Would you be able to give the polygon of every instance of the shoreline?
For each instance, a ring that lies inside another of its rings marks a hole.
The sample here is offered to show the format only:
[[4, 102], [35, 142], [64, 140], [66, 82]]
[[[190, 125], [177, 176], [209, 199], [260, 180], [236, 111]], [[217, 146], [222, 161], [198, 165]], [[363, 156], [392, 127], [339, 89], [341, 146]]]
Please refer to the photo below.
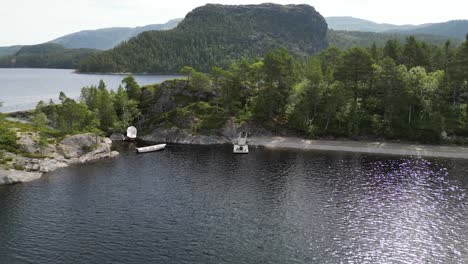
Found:
[[441, 145], [429, 145], [405, 143], [393, 143], [382, 141], [376, 141], [372, 142], [364, 141], [339, 141], [317, 140], [310, 140], [293, 137], [272, 136], [272, 137], [253, 136], [248, 139], [249, 145], [258, 146], [273, 149], [282, 149], [319, 150], [323, 151], [344, 152], [352, 153], [375, 154], [402, 156], [438, 158], [468, 159], [468, 147]]
[[[371, 142], [367, 141], [341, 141], [319, 140], [311, 140], [295, 137], [273, 136], [253, 136], [248, 139], [248, 144], [252, 146], [262, 147], [270, 149], [287, 149], [355, 153], [400, 156], [434, 158], [463, 159], [468, 159], [468, 147], [440, 145], [428, 145], [405, 143], [395, 143], [376, 141]], [[110, 139], [104, 138], [102, 147], [84, 155], [70, 159], [56, 157], [51, 159], [40, 160], [36, 159], [26, 159], [25, 161], [31, 163], [31, 168], [38, 167], [33, 170], [0, 170], [0, 185], [8, 185], [18, 183], [23, 183], [39, 179], [45, 173], [53, 171], [59, 168], [67, 167], [73, 164], [78, 164], [105, 158], [111, 158], [117, 156], [118, 152], [110, 151]], [[166, 140], [166, 143], [192, 145], [222, 145], [231, 144], [236, 140], [231, 140], [226, 137], [219, 137], [213, 138], [209, 136], [204, 136], [200, 139], [199, 136], [193, 136], [189, 139], [180, 137], [175, 140]], [[153, 141], [144, 140], [149, 143]]]
[[[406, 142], [372, 141], [332, 140], [311, 140], [302, 138], [295, 136], [286, 136], [270, 135], [259, 132], [257, 136], [249, 136], [247, 141], [248, 145], [268, 148], [273, 149], [286, 149], [309, 150], [341, 152], [371, 154], [418, 157], [443, 158], [468, 159], [468, 146], [456, 145], [428, 145], [415, 142]], [[157, 130], [140, 138], [144, 142], [148, 144], [165, 143], [187, 145], [219, 145], [234, 144], [237, 140], [237, 131], [231, 130], [227, 133], [222, 133], [222, 135], [195, 135], [179, 129], [164, 129], [162, 130]]]

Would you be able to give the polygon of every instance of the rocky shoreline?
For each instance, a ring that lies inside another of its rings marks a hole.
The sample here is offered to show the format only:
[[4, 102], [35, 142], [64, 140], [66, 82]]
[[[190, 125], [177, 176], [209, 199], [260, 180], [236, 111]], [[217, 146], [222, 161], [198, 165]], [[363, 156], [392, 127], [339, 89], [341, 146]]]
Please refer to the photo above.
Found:
[[338, 152], [373, 154], [385, 155], [438, 158], [468, 159], [468, 148], [461, 146], [439, 145], [428, 145], [409, 143], [399, 143], [379, 141], [362, 141], [340, 140], [309, 140], [298, 137], [285, 134], [281, 135], [275, 134], [266, 130], [253, 127], [237, 127], [233, 124], [229, 124], [220, 131], [218, 135], [204, 135], [192, 134], [184, 130], [176, 128], [166, 129], [156, 129], [151, 133], [142, 137], [144, 141], [156, 143], [190, 144], [199, 145], [214, 145], [231, 144], [236, 142], [239, 131], [254, 131], [250, 136], [248, 141], [249, 145], [268, 148], [277, 149], [283, 148], [288, 149], [311, 150]]
[[29, 182], [38, 179], [45, 173], [69, 166], [73, 164], [78, 164], [100, 159], [109, 158], [119, 155], [119, 153], [111, 150], [112, 142], [109, 138], [97, 136], [93, 134], [80, 134], [66, 137], [57, 144], [49, 144], [40, 148], [37, 143], [37, 133], [18, 133], [20, 147], [29, 153], [41, 153], [35, 157], [28, 157], [7, 152], [3, 155], [10, 161], [5, 165], [11, 169], [0, 169], [0, 185], [5, 185]]
[[[207, 135], [193, 134], [185, 130], [177, 128], [158, 128], [140, 138], [149, 143], [161, 143], [204, 145], [214, 145], [231, 144], [236, 141], [238, 132], [248, 130], [254, 135], [249, 138], [249, 145], [277, 149], [279, 148], [292, 149], [375, 154], [422, 157], [468, 159], [468, 148], [459, 146], [441, 146], [383, 142], [312, 140], [308, 140], [292, 136], [281, 136], [275, 135], [270, 131], [260, 128], [240, 126], [232, 122], [228, 122], [216, 135]], [[28, 182], [38, 179], [45, 173], [74, 164], [79, 164], [95, 160], [114, 157], [120, 154], [111, 150], [112, 142], [110, 138], [102, 137], [91, 134], [83, 134], [68, 136], [55, 145], [50, 144], [40, 150], [37, 144], [37, 137], [34, 133], [18, 134], [20, 146], [29, 153], [42, 153], [43, 157], [30, 158], [10, 153], [3, 154], [10, 160], [9, 165], [14, 165], [15, 169], [0, 169], [0, 185], [5, 185]]]

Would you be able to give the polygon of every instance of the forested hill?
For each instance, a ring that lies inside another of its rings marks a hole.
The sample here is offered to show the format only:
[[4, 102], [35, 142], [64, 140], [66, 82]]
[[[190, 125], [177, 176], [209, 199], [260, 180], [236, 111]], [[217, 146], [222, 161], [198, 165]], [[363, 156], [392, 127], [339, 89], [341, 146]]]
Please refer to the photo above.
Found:
[[66, 35], [49, 42], [60, 44], [66, 48], [70, 48], [74, 49], [79, 48], [86, 48], [104, 50], [110, 49], [123, 42], [143, 32], [153, 30], [167, 30], [175, 28], [182, 19], [173, 19], [164, 24], [156, 24], [133, 28], [127, 27], [122, 27], [108, 28], [93, 30], [86, 30]]
[[16, 46], [12, 46], [0, 47], [0, 57], [12, 55], [19, 51], [20, 50], [22, 46], [18, 45], [14, 45]]
[[[371, 47], [375, 43], [377, 46], [382, 47], [386, 44], [388, 40], [396, 40], [403, 44], [410, 35], [405, 34], [393, 33], [381, 33], [357, 31], [346, 31], [328, 30], [328, 42], [330, 46], [335, 46], [339, 48], [344, 49], [350, 48], [355, 46], [362, 47]], [[413, 36], [429, 45], [441, 47], [445, 45], [448, 40], [450, 41], [453, 46], [458, 46], [464, 42], [460, 39], [454, 38], [448, 38], [443, 36], [424, 34], [415, 34], [411, 36]]]
[[468, 32], [468, 20], [454, 20], [443, 23], [428, 24], [424, 26], [413, 29], [398, 31], [399, 33], [410, 34], [427, 34], [444, 36], [452, 38], [464, 39]]
[[176, 29], [165, 31], [153, 31], [145, 32], [111, 50], [96, 54], [85, 60], [80, 65], [79, 70], [83, 72], [145, 72], [158, 73], [179, 72], [183, 66], [192, 66], [204, 71], [210, 70], [214, 66], [224, 66], [236, 59], [243, 57], [254, 57], [261, 56], [269, 50], [285, 46], [295, 56], [304, 56], [314, 54], [327, 46], [326, 40], [327, 26], [324, 18], [312, 7], [308, 5], [282, 5], [270, 4], [239, 6], [230, 6], [209, 4], [198, 8], [189, 13]]
[[16, 68], [26, 67], [35, 68], [62, 68], [73, 69], [77, 68], [79, 61], [87, 57], [96, 52], [96, 50], [88, 49], [65, 49], [62, 45], [50, 43], [28, 46], [21, 47], [14, 55], [6, 56], [0, 58], [0, 67], [9, 68], [9, 67]]
[[401, 30], [414, 29], [419, 26], [413, 25], [398, 25], [382, 23], [378, 23], [368, 20], [347, 16], [338, 16], [336, 17], [327, 17], [326, 20], [328, 25], [330, 29], [337, 30], [352, 31], [375, 32], [384, 32], [392, 30]]
[[373, 32], [390, 33], [406, 35], [430, 35], [439, 36], [447, 38], [457, 39], [461, 42], [465, 39], [465, 35], [468, 34], [468, 20], [454, 20], [438, 23], [430, 23], [418, 25], [404, 25], [382, 24], [376, 23], [372, 21], [351, 17], [327, 17], [326, 20], [330, 29], [337, 30], [352, 31]]

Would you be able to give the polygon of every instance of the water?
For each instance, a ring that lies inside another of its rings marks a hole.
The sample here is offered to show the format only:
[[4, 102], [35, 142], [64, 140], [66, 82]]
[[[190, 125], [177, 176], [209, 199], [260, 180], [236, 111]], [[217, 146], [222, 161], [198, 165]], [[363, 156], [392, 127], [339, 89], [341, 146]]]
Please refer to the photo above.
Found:
[[432, 160], [307, 152], [253, 149], [249, 155], [233, 156], [229, 147], [170, 146], [161, 152], [138, 155], [131, 151], [126, 151], [118, 158], [62, 169], [29, 184], [0, 187], [0, 263], [240, 263], [468, 263], [468, 163], [456, 160]]
[[[93, 85], [97, 85], [101, 79], [105, 82], [108, 88], [116, 90], [123, 79], [126, 75], [79, 74], [74, 73], [74, 70], [58, 69], [4, 69], [0, 68], [0, 102], [3, 102], [3, 107], [0, 107], [0, 112], [9, 112], [33, 109], [40, 100], [47, 102], [51, 99], [58, 101], [58, 96], [61, 90], [69, 97], [74, 98], [78, 98], [82, 87]], [[159, 83], [165, 80], [177, 78], [179, 76], [143, 75], [136, 75], [135, 78], [140, 85]]]

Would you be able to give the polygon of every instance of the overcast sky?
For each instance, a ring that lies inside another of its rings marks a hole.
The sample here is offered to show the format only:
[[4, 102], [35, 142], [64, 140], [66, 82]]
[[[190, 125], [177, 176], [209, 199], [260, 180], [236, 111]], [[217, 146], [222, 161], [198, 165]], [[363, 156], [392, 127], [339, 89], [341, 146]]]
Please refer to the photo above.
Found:
[[351, 16], [375, 21], [381, 23], [404, 24], [418, 24], [432, 22], [442, 22], [455, 19], [468, 19], [468, 0], [447, 0], [443, 1], [423, 0], [298, 0], [294, 1], [284, 0], [259, 1], [253, 0], [219, 0], [209, 1], [167, 0], [163, 1], [153, 0], [0, 0], [0, 46], [19, 44], [36, 44], [45, 42], [63, 35], [86, 29], [94, 29], [119, 26], [138, 26], [161, 23], [174, 18], [184, 17], [193, 8], [209, 3], [234, 4], [256, 4], [264, 2], [273, 2], [283, 4], [308, 4], [313, 6], [324, 16]]

